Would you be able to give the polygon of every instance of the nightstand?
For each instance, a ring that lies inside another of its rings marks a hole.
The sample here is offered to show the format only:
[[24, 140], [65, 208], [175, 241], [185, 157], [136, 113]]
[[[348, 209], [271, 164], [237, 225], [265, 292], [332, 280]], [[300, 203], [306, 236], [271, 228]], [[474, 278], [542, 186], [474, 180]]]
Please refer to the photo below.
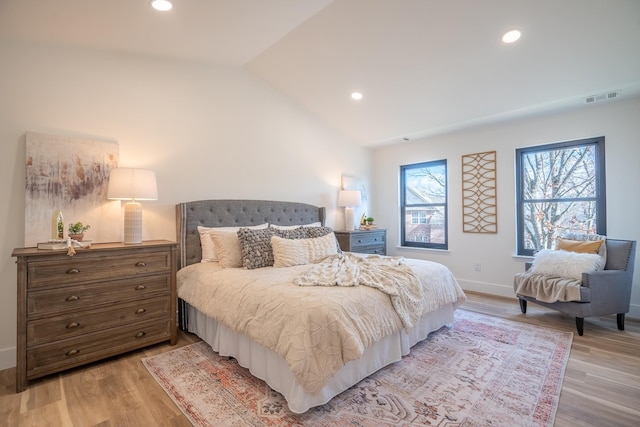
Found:
[[338, 231], [333, 231], [343, 252], [344, 251], [371, 254], [386, 255], [386, 230], [382, 229], [374, 229], [370, 230]]
[[176, 243], [161, 240], [134, 245], [115, 243], [95, 244], [85, 249], [78, 249], [74, 256], [68, 256], [66, 250], [45, 250], [34, 248], [16, 248], [12, 254], [17, 260], [17, 344], [16, 391], [22, 392], [30, 380], [164, 341], [177, 342], [176, 313]]

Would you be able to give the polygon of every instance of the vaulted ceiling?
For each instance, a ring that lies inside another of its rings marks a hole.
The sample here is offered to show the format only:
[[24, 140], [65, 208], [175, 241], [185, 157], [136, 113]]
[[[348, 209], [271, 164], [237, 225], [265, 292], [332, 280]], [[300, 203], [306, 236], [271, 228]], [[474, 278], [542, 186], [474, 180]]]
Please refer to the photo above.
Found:
[[[0, 38], [29, 40], [42, 43], [59, 44], [247, 68], [342, 134], [367, 147], [424, 137], [477, 124], [585, 105], [586, 97], [612, 93], [621, 98], [640, 95], [640, 0], [219, 0], [173, 0], [174, 7], [169, 13], [152, 10], [148, 0], [0, 0]], [[523, 34], [518, 42], [506, 45], [500, 40], [503, 32], [518, 28]], [[355, 101], [349, 97], [354, 90], [363, 93], [363, 100]]]

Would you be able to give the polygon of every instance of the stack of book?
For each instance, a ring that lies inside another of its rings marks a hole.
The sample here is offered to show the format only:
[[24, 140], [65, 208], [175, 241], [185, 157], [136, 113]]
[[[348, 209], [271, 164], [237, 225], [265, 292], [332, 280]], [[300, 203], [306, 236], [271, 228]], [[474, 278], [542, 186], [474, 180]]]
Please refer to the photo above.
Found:
[[[50, 250], [66, 250], [68, 249], [66, 240], [50, 240], [46, 242], [41, 242], [37, 244], [37, 249]], [[75, 249], [89, 248], [91, 245], [91, 241], [83, 241], [73, 245]]]

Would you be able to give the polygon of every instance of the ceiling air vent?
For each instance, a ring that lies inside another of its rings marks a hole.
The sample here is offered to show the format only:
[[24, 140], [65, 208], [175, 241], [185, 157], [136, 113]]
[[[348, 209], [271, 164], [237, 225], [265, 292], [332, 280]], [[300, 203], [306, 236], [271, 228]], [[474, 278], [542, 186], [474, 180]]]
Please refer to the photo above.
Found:
[[589, 104], [592, 103], [597, 102], [614, 99], [620, 96], [620, 91], [612, 91], [614, 92], [610, 92], [591, 96], [585, 98], [585, 103]]

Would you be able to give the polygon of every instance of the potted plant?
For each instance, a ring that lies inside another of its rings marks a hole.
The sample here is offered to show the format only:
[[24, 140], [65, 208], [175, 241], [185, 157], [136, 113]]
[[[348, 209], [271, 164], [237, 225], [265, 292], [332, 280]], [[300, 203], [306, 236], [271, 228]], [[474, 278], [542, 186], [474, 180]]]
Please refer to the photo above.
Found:
[[367, 217], [366, 220], [366, 224], [370, 226], [374, 223], [374, 218], [372, 217]]
[[81, 222], [74, 223], [70, 223], [68, 226], [68, 236], [72, 239], [81, 242], [84, 236], [84, 232], [90, 229], [90, 225], [85, 225]]

